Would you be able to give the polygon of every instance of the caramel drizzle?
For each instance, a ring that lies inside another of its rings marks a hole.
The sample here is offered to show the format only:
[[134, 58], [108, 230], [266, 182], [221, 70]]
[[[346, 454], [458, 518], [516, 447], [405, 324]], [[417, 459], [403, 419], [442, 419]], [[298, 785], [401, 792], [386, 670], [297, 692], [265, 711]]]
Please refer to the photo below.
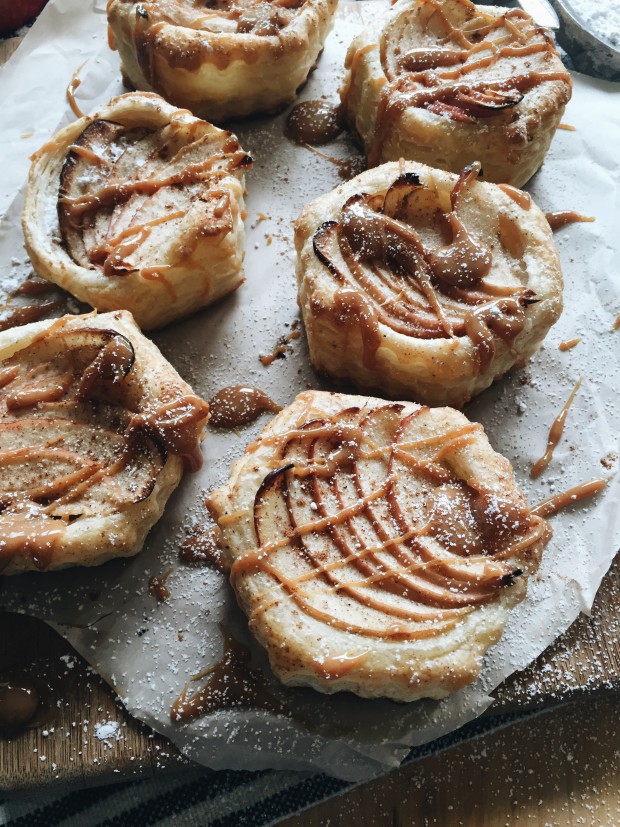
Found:
[[[124, 230], [117, 236], [91, 249], [89, 257], [94, 263], [103, 260], [103, 271], [106, 277], [124, 275], [133, 268], [126, 261], [127, 257], [131, 255], [144, 243], [151, 233], [153, 227], [181, 218], [186, 215], [186, 210], [166, 214], [150, 221], [135, 225]], [[155, 272], [161, 268], [161, 264], [159, 268], [145, 268], [140, 272], [146, 280], [150, 277], [144, 273], [151, 271]]]
[[[473, 344], [473, 357], [478, 370], [483, 371], [494, 357], [498, 337], [510, 346], [525, 326], [525, 308], [534, 300], [532, 292], [522, 287], [499, 287], [485, 280], [492, 263], [490, 251], [483, 241], [469, 233], [458, 215], [459, 204], [479, 173], [480, 166], [477, 162], [466, 168], [458, 178], [451, 192], [451, 211], [442, 215], [452, 237], [451, 244], [429, 250], [413, 227], [402, 218], [391, 217], [388, 210], [398, 213], [399, 205], [423, 190], [432, 195], [434, 190], [420, 183], [414, 174], [408, 173], [397, 179], [383, 196], [356, 195], [343, 205], [340, 221], [320, 225], [313, 238], [315, 254], [338, 283], [331, 309], [316, 303], [311, 306], [314, 314], [331, 314], [336, 324], [362, 328], [363, 363], [371, 370], [375, 367], [375, 354], [381, 343], [380, 323], [403, 335], [424, 339], [468, 336]], [[525, 209], [531, 204], [527, 195], [511, 187], [506, 193]], [[520, 236], [506, 245], [511, 256], [519, 252]]]
[[[234, 0], [224, 3], [215, 3], [212, 8], [202, 3], [197, 4], [170, 0], [157, 0], [157, 2], [141, 2], [136, 8], [133, 37], [136, 59], [145, 78], [154, 90], [162, 93], [166, 91], [158, 76], [156, 61], [152, 60], [155, 52], [160, 53], [165, 49], [165, 60], [172, 67], [189, 71], [198, 71], [205, 61], [205, 54], [222, 71], [239, 57], [251, 61], [256, 50], [252, 37], [249, 41], [243, 36], [249, 35], [281, 39], [285, 36], [285, 31], [303, 4], [303, 0]], [[238, 42], [224, 49], [219, 42], [219, 31], [211, 32], [205, 23], [215, 18], [235, 22]], [[184, 37], [182, 46], [174, 46], [156, 39], [164, 26], [173, 26], [197, 32], [198, 36]]]
[[110, 166], [110, 162], [98, 155], [92, 150], [87, 147], [79, 146], [81, 145], [71, 144], [66, 151], [73, 153], [86, 160], [87, 160], [96, 165], [106, 166]]
[[563, 433], [566, 419], [569, 410], [582, 382], [581, 377], [576, 383], [567, 401], [559, 414], [554, 421], [549, 432], [546, 449], [544, 455], [531, 467], [530, 476], [534, 478], [538, 477], [547, 467], [551, 461], [555, 448], [559, 442]]
[[[478, 496], [452, 475], [449, 462], [476, 438], [481, 426], [470, 424], [417, 440], [407, 439], [408, 430], [425, 408], [401, 420], [402, 405], [392, 404], [367, 414], [355, 408], [267, 439], [275, 446], [274, 469], [265, 479], [256, 496], [254, 516], [258, 545], [237, 558], [230, 571], [233, 583], [246, 574], [259, 571], [271, 576], [274, 582], [251, 612], [250, 625], [284, 599], [289, 599], [315, 620], [370, 638], [420, 639], [439, 635], [451, 628], [478, 605], [493, 600], [517, 573], [508, 561], [546, 539], [547, 525], [540, 517], [524, 513], [504, 521], [511, 526], [505, 537], [489, 547], [484, 540], [473, 554], [457, 545], [436, 549], [432, 515], [421, 513], [416, 516], [400, 505], [399, 480], [413, 473], [429, 491], [448, 482], [466, 498]], [[363, 625], [334, 614], [324, 599], [341, 594], [384, 618], [380, 624], [367, 623]], [[278, 553], [295, 549], [307, 570], [295, 576], [285, 574], [278, 562]], [[362, 432], [367, 422], [380, 424], [386, 419], [386, 444], [367, 443]], [[270, 536], [263, 513], [286, 514], [287, 528], [278, 525], [275, 538]], [[382, 474], [373, 473], [373, 485], [365, 487], [361, 462], [381, 463]], [[248, 517], [245, 511], [219, 518], [220, 527]], [[300, 518], [299, 503], [313, 503], [314, 519]], [[303, 587], [315, 581], [323, 582], [321, 593]], [[403, 462], [404, 455], [413, 459], [412, 465]], [[332, 458], [338, 454], [340, 460], [334, 466]]]
[[[531, 89], [545, 82], [560, 81], [570, 84], [568, 72], [528, 71], [519, 75], [513, 72], [505, 79], [489, 76], [485, 79], [469, 81], [466, 75], [481, 70], [499, 70], [503, 60], [540, 55], [539, 64], [544, 67], [547, 55], [554, 53], [553, 41], [543, 32], [533, 26], [530, 18], [519, 9], [509, 10], [499, 17], [491, 18], [484, 12], [468, 3], [467, 8], [477, 15], [481, 25], [466, 30], [452, 26], [443, 8], [433, 0], [427, 0], [421, 6], [432, 6], [426, 25], [435, 16], [445, 33], [438, 48], [417, 49], [413, 62], [407, 64], [407, 54], [394, 63], [394, 73], [389, 67], [389, 47], [384, 38], [380, 51], [381, 64], [387, 81], [382, 87], [373, 141], [368, 153], [369, 166], [379, 164], [384, 144], [396, 119], [409, 107], [424, 108], [457, 121], [475, 123], [481, 118], [492, 117], [506, 109], [514, 108]], [[497, 38], [490, 36], [500, 28], [506, 29], [506, 34]], [[430, 60], [424, 66], [424, 53], [428, 53]], [[482, 50], [491, 52], [483, 57], [477, 56]]]
[[66, 89], [66, 97], [71, 109], [77, 118], [83, 118], [84, 114], [78, 105], [75, 98], [75, 92], [82, 82], [79, 73], [83, 67], [83, 63], [73, 74], [71, 79]]
[[608, 479], [596, 479], [578, 485], [542, 501], [532, 508], [531, 513], [543, 518], [554, 515], [566, 507], [594, 496], [601, 492], [607, 486]]
[[[128, 263], [128, 258], [138, 251], [151, 234], [154, 227], [169, 221], [180, 221], [188, 213], [186, 209], [173, 210], [148, 221], [139, 222], [139, 208], [130, 225], [113, 237], [96, 243], [90, 242], [85, 230], [99, 225], [102, 212], [109, 226], [125, 204], [135, 197], [152, 198], [163, 188], [180, 186], [187, 187], [201, 186], [201, 199], [209, 205], [211, 211], [208, 232], [215, 233], [228, 230], [231, 221], [228, 194], [217, 185], [220, 179], [250, 165], [252, 160], [240, 147], [233, 135], [224, 133], [217, 146], [212, 148], [213, 135], [189, 136], [189, 140], [179, 148], [169, 163], [176, 172], [156, 171], [150, 176], [115, 180], [115, 165], [79, 143], [70, 145], [69, 150], [85, 162], [100, 167], [99, 182], [93, 189], [75, 197], [60, 193], [59, 208], [69, 225], [81, 230], [86, 254], [89, 262], [102, 270], [106, 277], [126, 276], [137, 272], [146, 280], [160, 283], [165, 290], [171, 302], [177, 302], [177, 294], [172, 280], [168, 278], [168, 270], [172, 270], [172, 264], [149, 264], [135, 267]], [[191, 148], [204, 144], [204, 158], [190, 164], [185, 158]], [[61, 228], [66, 245], [71, 247], [61, 221]], [[93, 122], [86, 129], [93, 128], [97, 122]], [[208, 228], [201, 227], [199, 234]]]
[[507, 184], [498, 184], [499, 188], [524, 210], [528, 210], [531, 208], [532, 200], [529, 193]]
[[[93, 328], [68, 329], [62, 318], [36, 340], [0, 366], [0, 413], [5, 429], [15, 428], [15, 434], [26, 444], [22, 447], [0, 451], [0, 466], [6, 478], [10, 468], [35, 476], [16, 491], [5, 490], [0, 496], [0, 569], [16, 557], [29, 554], [40, 569], [51, 564], [56, 546], [71, 521], [90, 514], [88, 499], [103, 484], [101, 509], [112, 508], [119, 512], [150, 495], [168, 452], [189, 457], [195, 468], [199, 454], [198, 441], [209, 407], [198, 398], [188, 395], [171, 399], [147, 411], [136, 413], [125, 399], [125, 378], [132, 370], [135, 355], [129, 340], [117, 332]], [[106, 449], [105, 458], [95, 457], [81, 440], [95, 429]], [[52, 435], [28, 445], [30, 431], [40, 435], [43, 428]], [[131, 483], [119, 476], [130, 472]], [[72, 438], [64, 445], [65, 434]]]
[[549, 212], [545, 214], [545, 217], [553, 233], [554, 232], [563, 227], [576, 222], [584, 222], [588, 223], [596, 221], [595, 217], [582, 215], [572, 210], [568, 210], [566, 211], [561, 211]]
[[[211, 7], [203, 4], [191, 5], [181, 0], [157, 0], [157, 2], [141, 2], [141, 10], [137, 14], [145, 28], [165, 23], [199, 31], [209, 34], [209, 29], [205, 29], [204, 23], [215, 18], [233, 21], [238, 24], [237, 34], [275, 34], [271, 27], [279, 31], [290, 23], [294, 15], [290, 14], [303, 5], [304, 0], [246, 0], [239, 2], [216, 3]], [[248, 16], [248, 11], [253, 13], [255, 17]]]
[[577, 337], [561, 342], [558, 347], [560, 351], [564, 352], [570, 350], [582, 341], [581, 337]]
[[[152, 195], [161, 188], [176, 185], [188, 185], [207, 180], [214, 180], [223, 177], [239, 167], [249, 164], [247, 153], [239, 150], [228, 154], [217, 154], [200, 162], [189, 164], [183, 171], [160, 178], [152, 178], [115, 183], [105, 186], [98, 191], [73, 198], [63, 196], [60, 201], [75, 219], [90, 211], [104, 207], [111, 207], [127, 200], [135, 193]], [[226, 168], [215, 168], [217, 163], [226, 162]]]

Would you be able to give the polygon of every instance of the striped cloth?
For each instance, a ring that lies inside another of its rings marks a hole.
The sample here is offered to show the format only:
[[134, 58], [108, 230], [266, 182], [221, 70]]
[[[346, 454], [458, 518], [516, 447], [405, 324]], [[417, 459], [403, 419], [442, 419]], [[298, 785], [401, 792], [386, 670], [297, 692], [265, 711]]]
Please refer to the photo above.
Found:
[[[176, 827], [266, 827], [336, 794], [352, 788], [354, 784], [319, 774], [267, 771], [257, 772], [192, 769], [173, 777], [158, 776], [154, 778], [75, 791], [61, 796], [35, 790], [0, 801], [0, 824], [12, 827], [132, 827], [139, 826]], [[412, 750], [406, 762], [417, 760], [536, 714], [536, 710], [495, 716], [485, 716], [442, 738]]]

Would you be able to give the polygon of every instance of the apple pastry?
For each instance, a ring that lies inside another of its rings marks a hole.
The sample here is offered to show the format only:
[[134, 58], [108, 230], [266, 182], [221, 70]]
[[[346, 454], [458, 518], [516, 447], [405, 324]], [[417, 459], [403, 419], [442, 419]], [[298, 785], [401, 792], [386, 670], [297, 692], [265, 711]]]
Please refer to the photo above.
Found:
[[515, 482], [510, 463], [492, 450], [482, 428], [455, 410], [423, 407], [414, 404], [308, 390], [274, 418], [233, 467], [228, 482], [206, 500], [221, 529], [223, 550], [231, 565], [231, 581], [254, 635], [267, 651], [273, 672], [287, 685], [307, 685], [326, 693], [346, 690], [365, 696], [411, 701], [424, 697], [439, 698], [468, 684], [479, 675], [483, 654], [500, 638], [510, 609], [525, 598], [527, 574], [536, 571], [551, 530], [544, 519], [531, 513]]
[[293, 101], [299, 88], [306, 80], [320, 53], [333, 21], [338, 0], [216, 0], [198, 3], [187, 0], [153, 0], [137, 3], [120, 0], [109, 0], [108, 7], [110, 44], [119, 51], [125, 82], [137, 89], [157, 92], [176, 105], [188, 108], [196, 114], [218, 123], [228, 118], [273, 111]]
[[429, 404], [459, 407], [515, 366], [521, 366], [530, 357], [562, 311], [562, 276], [558, 253], [546, 218], [527, 194], [510, 186], [478, 182], [479, 163], [470, 164], [459, 176], [411, 162], [391, 162], [365, 172], [307, 206], [295, 222], [299, 300], [314, 368], [334, 379], [352, 382], [359, 388]]
[[346, 61], [348, 72], [341, 95], [344, 118], [360, 138], [371, 166], [398, 158], [413, 159], [456, 173], [474, 160], [481, 161], [485, 180], [522, 187], [541, 165], [571, 94], [571, 80], [559, 57], [550, 33], [539, 27], [522, 10], [490, 6], [477, 6], [468, 0], [401, 0], [388, 12], [383, 23], [368, 29], [351, 42]]
[[131, 93], [115, 98], [91, 116], [83, 117], [62, 129], [34, 155], [25, 198], [23, 224], [26, 246], [36, 272], [101, 311], [128, 309], [142, 329], [156, 328], [189, 315], [236, 289], [243, 281], [244, 172], [251, 166], [251, 159], [233, 135], [172, 106], [153, 93]]
[[199, 445], [208, 416], [208, 404], [195, 395], [153, 344], [143, 336], [126, 310], [101, 315], [65, 316], [57, 320], [34, 323], [0, 332], [0, 570], [4, 574], [57, 569], [75, 565], [95, 566], [115, 557], [129, 557], [140, 551], [148, 531], [161, 516], [168, 498], [181, 480], [184, 468], [195, 471], [202, 463]]

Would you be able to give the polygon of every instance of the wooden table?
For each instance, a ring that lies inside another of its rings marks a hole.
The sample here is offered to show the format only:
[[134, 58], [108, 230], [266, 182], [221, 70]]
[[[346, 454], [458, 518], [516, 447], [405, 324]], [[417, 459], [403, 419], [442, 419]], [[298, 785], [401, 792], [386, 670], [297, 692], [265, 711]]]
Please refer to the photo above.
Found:
[[[615, 609], [620, 604], [620, 563], [616, 561], [596, 602], [592, 621], [583, 617], [531, 667], [507, 683], [498, 693], [500, 709], [532, 707], [551, 710], [431, 757], [410, 764], [377, 781], [359, 787], [282, 822], [283, 827], [406, 825], [479, 825], [497, 827], [522, 823], [533, 827], [582, 825], [608, 827], [620, 823], [620, 744], [618, 719], [620, 676], [620, 647]], [[116, 781], [134, 776], [184, 771], [187, 763], [170, 743], [128, 716], [113, 694], [59, 636], [43, 624], [28, 617], [0, 614], [0, 665], [31, 670], [33, 662], [55, 676], [46, 699], [46, 711], [38, 725], [11, 738], [0, 739], [0, 791], [17, 791], [46, 784], [58, 792], [80, 785]], [[123, 738], [109, 746], [89, 736], [95, 721], [119, 720]], [[20, 41], [16, 39], [0, 42], [0, 63], [7, 59]]]

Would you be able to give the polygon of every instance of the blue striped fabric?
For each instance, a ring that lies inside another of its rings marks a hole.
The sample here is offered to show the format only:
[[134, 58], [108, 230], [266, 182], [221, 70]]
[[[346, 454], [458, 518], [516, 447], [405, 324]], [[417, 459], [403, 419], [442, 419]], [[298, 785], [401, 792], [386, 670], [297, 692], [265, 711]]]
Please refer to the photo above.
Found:
[[[199, 827], [265, 827], [336, 794], [352, 788], [353, 784], [320, 774], [277, 772], [215, 771], [192, 769], [173, 777], [160, 776], [142, 781], [135, 781], [76, 791], [60, 796], [36, 790], [0, 801], [0, 824], [12, 827], [135, 827], [184, 825]], [[406, 762], [422, 758], [533, 715], [537, 711], [530, 711], [498, 716], [485, 716], [442, 738], [412, 750]]]

